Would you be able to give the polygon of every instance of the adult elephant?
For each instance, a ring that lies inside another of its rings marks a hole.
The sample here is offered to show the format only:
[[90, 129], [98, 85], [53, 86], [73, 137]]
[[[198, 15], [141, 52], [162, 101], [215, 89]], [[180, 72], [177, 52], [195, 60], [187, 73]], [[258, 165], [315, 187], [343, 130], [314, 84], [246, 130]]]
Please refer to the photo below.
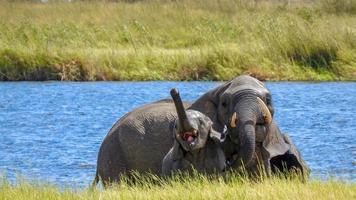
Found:
[[[161, 174], [161, 161], [172, 146], [174, 140], [171, 133], [174, 127], [174, 124], [177, 118], [177, 113], [173, 101], [169, 99], [165, 99], [141, 106], [126, 114], [117, 121], [106, 136], [101, 145], [98, 156], [96, 175], [94, 182], [95, 185], [100, 179], [103, 182], [104, 186], [108, 183], [119, 181], [120, 177], [124, 175], [130, 176], [131, 171], [136, 171], [141, 173], [148, 172], [155, 174]], [[185, 109], [191, 104], [184, 102]]]
[[[208, 116], [213, 122], [213, 128], [218, 131], [227, 133], [226, 139], [222, 144], [229, 165], [235, 169], [239, 169], [244, 165], [250, 173], [256, 173], [262, 164], [268, 174], [274, 171], [282, 170], [285, 166], [290, 170], [297, 169], [303, 172], [308, 168], [296, 148], [289, 138], [281, 133], [273, 119], [274, 112], [271, 95], [263, 83], [249, 76], [240, 76], [207, 92], [191, 105], [189, 109], [197, 110]], [[170, 133], [174, 123], [177, 118], [172, 101], [164, 100], [140, 107], [122, 117], [111, 129], [101, 145], [98, 158], [95, 182], [102, 178], [104, 184], [113, 181], [119, 181], [121, 174], [126, 174], [133, 170], [140, 172], [149, 172], [161, 175], [161, 163], [164, 156], [169, 150], [173, 143], [173, 139]]]
[[243, 75], [236, 78], [206, 93], [193, 103], [190, 109], [199, 110], [211, 118], [214, 124], [213, 128], [218, 131], [226, 131], [227, 135], [226, 139], [222, 145], [228, 162], [232, 168], [237, 169], [246, 168], [249, 173], [258, 173], [263, 166], [268, 175], [269, 173], [286, 170], [297, 170], [303, 173], [307, 173], [309, 169], [295, 146], [287, 134], [282, 134], [277, 124], [273, 119], [274, 109], [272, 103], [272, 98], [270, 92], [263, 83], [252, 77]]

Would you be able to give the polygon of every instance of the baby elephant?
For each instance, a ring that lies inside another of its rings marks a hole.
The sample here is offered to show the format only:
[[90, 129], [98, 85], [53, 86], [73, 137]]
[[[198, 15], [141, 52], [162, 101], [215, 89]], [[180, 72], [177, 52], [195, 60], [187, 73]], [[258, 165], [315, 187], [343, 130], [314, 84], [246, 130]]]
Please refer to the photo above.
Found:
[[178, 116], [173, 132], [174, 142], [173, 146], [163, 159], [162, 166], [162, 174], [169, 177], [175, 171], [186, 171], [190, 172], [194, 170], [200, 173], [208, 174], [219, 173], [223, 172], [225, 169], [225, 157], [223, 151], [220, 146], [220, 143], [222, 139], [222, 134], [213, 130], [212, 126], [213, 124], [209, 117], [206, 116], [200, 112], [193, 110], [189, 110], [185, 111], [179, 94], [176, 89], [172, 89], [171, 93], [176, 109]]

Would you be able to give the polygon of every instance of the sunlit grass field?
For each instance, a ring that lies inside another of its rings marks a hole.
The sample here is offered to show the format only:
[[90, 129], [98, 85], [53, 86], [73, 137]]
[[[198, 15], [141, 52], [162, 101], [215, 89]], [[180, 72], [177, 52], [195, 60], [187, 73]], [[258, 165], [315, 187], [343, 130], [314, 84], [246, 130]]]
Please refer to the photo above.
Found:
[[235, 0], [201, 0], [189, 1], [149, 0], [132, 3], [127, 2], [79, 1], [68, 3], [60, 1], [45, 3], [16, 1], [10, 2], [1, 0], [0, 5], [0, 80], [215, 80], [227, 80], [241, 74], [249, 74], [264, 80], [356, 80], [356, 2], [351, 0], [322, 0], [311, 3], [280, 3], [261, 1]]
[[227, 181], [222, 179], [209, 179], [200, 175], [200, 177], [184, 179], [175, 179], [168, 181], [163, 181], [159, 179], [149, 179], [132, 185], [125, 182], [113, 186], [106, 190], [98, 188], [80, 189], [67, 188], [65, 189], [45, 184], [21, 182], [16, 185], [12, 185], [4, 179], [0, 185], [0, 199], [9, 199], [13, 200], [18, 199], [76, 199], [205, 199], [267, 199], [294, 199], [298, 200], [303, 199], [356, 199], [356, 184], [338, 181], [320, 181], [314, 180], [305, 182], [294, 179], [294, 180], [275, 178], [253, 181], [235, 177]]

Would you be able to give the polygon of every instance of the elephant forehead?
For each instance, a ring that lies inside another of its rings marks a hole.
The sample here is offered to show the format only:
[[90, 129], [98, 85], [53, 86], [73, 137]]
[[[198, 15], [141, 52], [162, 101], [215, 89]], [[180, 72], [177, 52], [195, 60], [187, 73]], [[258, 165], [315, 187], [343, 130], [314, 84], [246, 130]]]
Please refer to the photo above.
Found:
[[256, 84], [262, 86], [260, 87], [265, 87], [263, 83], [257, 79], [253, 77], [246, 75], [242, 75], [237, 77], [230, 82], [233, 82], [231, 83], [235, 85], [252, 84]]
[[204, 119], [208, 120], [208, 119], [205, 115], [198, 111], [192, 110], [188, 110], [187, 113], [187, 117], [190, 122], [192, 122], [191, 126], [192, 124], [194, 127], [192, 128], [199, 128], [194, 126], [197, 126], [199, 124], [199, 120], [206, 120]]
[[264, 87], [261, 87], [261, 85], [256, 85], [244, 84], [246, 85], [241, 85], [234, 87], [232, 87], [227, 90], [226, 91], [227, 94], [235, 95], [235, 94], [246, 91], [246, 92], [248, 91], [256, 93], [256, 95], [264, 96], [269, 93], [268, 89]]
[[201, 112], [193, 110], [189, 110], [188, 109], [187, 114], [188, 119], [192, 120], [196, 120], [204, 118], [204, 116]]

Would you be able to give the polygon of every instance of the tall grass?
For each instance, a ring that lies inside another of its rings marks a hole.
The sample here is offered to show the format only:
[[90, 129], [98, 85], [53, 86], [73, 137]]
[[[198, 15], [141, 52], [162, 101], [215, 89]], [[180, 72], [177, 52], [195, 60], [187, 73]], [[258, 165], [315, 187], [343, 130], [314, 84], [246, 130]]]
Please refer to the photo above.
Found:
[[[261, 1], [227, 0], [166, 1], [152, 0], [133, 3], [123, 2], [113, 3], [102, 1], [65, 3], [61, 2], [47, 3], [33, 3], [0, 1], [0, 80], [228, 80], [240, 74], [250, 74], [261, 79], [278, 80], [356, 80], [356, 13], [348, 8], [339, 8], [342, 3], [328, 4], [320, 2], [287, 4]], [[354, 1], [342, 0], [350, 6], [355, 6]]]
[[356, 14], [356, 2], [353, 0], [322, 0], [324, 1], [320, 1], [321, 6], [325, 11], [330, 12], [337, 14], [344, 13]]
[[146, 179], [143, 181], [130, 184], [125, 181], [117, 185], [114, 185], [106, 190], [96, 189], [61, 189], [55, 186], [51, 186], [47, 184], [43, 184], [24, 182], [20, 182], [15, 185], [11, 185], [6, 179], [0, 183], [0, 199], [10, 199], [14, 200], [19, 199], [115, 199], [225, 199], [264, 199], [268, 200], [281, 199], [294, 199], [298, 200], [305, 199], [354, 199], [356, 196], [356, 184], [337, 181], [315, 181], [303, 182], [296, 179], [291, 180], [287, 179], [272, 178], [259, 181], [253, 181], [235, 177], [228, 180], [218, 179], [209, 179], [202, 176], [192, 178], [176, 178], [168, 181], [156, 178]]

